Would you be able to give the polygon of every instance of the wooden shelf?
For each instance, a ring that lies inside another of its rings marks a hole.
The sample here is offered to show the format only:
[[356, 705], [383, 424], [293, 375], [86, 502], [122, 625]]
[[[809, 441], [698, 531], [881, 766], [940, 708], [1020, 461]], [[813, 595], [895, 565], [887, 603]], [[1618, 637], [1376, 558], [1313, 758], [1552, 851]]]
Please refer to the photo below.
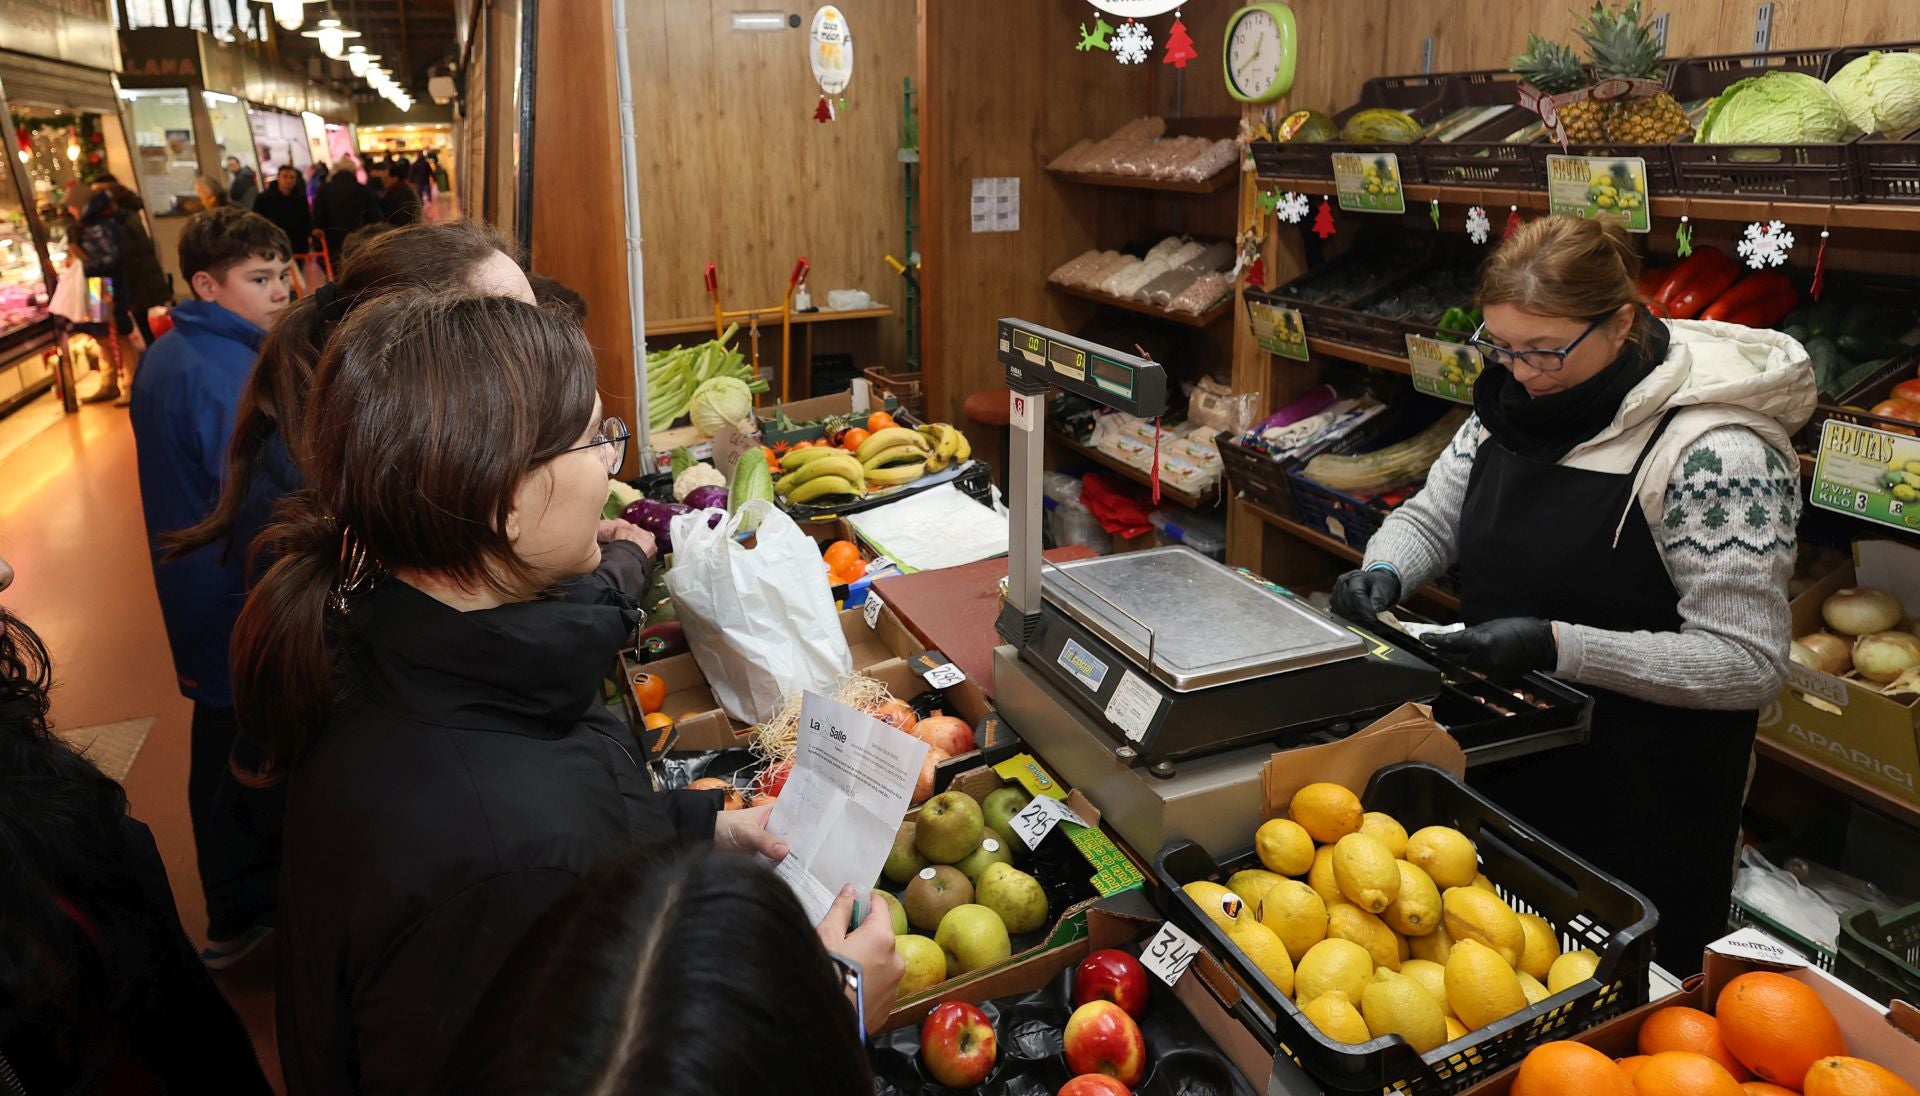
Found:
[[1404, 375], [1411, 375], [1410, 364], [1405, 356], [1387, 354], [1374, 350], [1309, 336], [1307, 342], [1311, 353], [1322, 355]]
[[[1651, 200], [1651, 211], [1656, 218], [1676, 218], [1684, 214], [1699, 220], [1734, 222], [1779, 219], [1791, 224], [1820, 225], [1827, 222], [1831, 210], [1831, 228], [1920, 232], [1920, 205], [1899, 205], [1845, 201], [1833, 204], [1748, 198], [1715, 198], [1655, 195]], [[1523, 190], [1413, 183], [1404, 187], [1408, 209], [1436, 199], [1446, 204], [1482, 206], [1492, 210], [1500, 206], [1516, 206], [1533, 212], [1546, 213], [1549, 201], [1544, 190]], [[1261, 177], [1260, 184], [1303, 193], [1331, 195], [1334, 189], [1331, 180], [1281, 179]]]
[[[1242, 498], [1241, 502], [1269, 526], [1342, 559], [1358, 564], [1363, 560], [1363, 552], [1327, 534], [1278, 515], [1258, 504]], [[1458, 597], [1430, 585], [1416, 592], [1452, 613], [1457, 613], [1459, 609]]]
[[1213, 194], [1225, 189], [1237, 181], [1239, 173], [1237, 163], [1204, 180], [1166, 180], [1140, 176], [1078, 172], [1048, 169], [1047, 173], [1056, 180], [1071, 184], [1107, 188], [1130, 189], [1185, 194]]
[[[1061, 432], [1049, 428], [1046, 434], [1048, 439], [1078, 456], [1137, 483], [1150, 486], [1150, 478], [1148, 474], [1110, 455], [1088, 446]], [[1162, 499], [1196, 510], [1212, 506], [1219, 498], [1218, 488], [1197, 495], [1163, 482], [1161, 486]]]
[[1909, 826], [1920, 827], [1920, 806], [1858, 779], [1852, 775], [1830, 767], [1818, 760], [1793, 750], [1762, 735], [1756, 739], [1755, 750], [1759, 759], [1775, 763], [1840, 792], [1856, 802]]
[[1096, 291], [1049, 282], [1049, 288], [1066, 295], [1087, 300], [1107, 306], [1133, 312], [1176, 324], [1198, 328], [1209, 326], [1230, 312], [1233, 307], [1233, 297], [1230, 293], [1211, 309], [1198, 315], [1170, 311], [1126, 298], [1117, 297]]
[[[878, 306], [870, 308], [853, 310], [820, 310], [793, 314], [792, 323], [797, 326], [831, 322], [884, 318], [892, 314], [889, 306]], [[709, 316], [649, 321], [644, 331], [648, 337], [703, 333], [713, 329], [713, 317]], [[780, 309], [756, 310], [762, 327], [778, 328], [780, 324]], [[741, 319], [742, 334], [748, 325]], [[728, 323], [736, 322], [736, 318], [728, 318]]]

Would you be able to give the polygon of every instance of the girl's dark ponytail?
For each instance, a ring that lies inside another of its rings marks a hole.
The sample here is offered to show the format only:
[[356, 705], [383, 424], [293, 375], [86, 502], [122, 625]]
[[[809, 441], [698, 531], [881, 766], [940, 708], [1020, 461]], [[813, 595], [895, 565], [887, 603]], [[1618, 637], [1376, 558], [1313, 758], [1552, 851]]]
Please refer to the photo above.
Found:
[[340, 578], [342, 530], [311, 491], [303, 491], [282, 502], [277, 521], [262, 534], [258, 549], [275, 562], [248, 595], [237, 622], [231, 646], [233, 696], [240, 728], [263, 750], [268, 775], [280, 778], [307, 752], [331, 713], [340, 693], [340, 674], [331, 650], [329, 595]]

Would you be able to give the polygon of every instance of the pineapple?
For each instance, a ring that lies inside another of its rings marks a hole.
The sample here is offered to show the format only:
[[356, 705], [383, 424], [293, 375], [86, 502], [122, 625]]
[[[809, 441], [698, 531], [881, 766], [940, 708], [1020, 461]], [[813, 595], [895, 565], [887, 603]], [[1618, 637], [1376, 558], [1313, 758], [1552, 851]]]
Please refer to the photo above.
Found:
[[[1618, 11], [1609, 11], [1603, 2], [1596, 1], [1591, 12], [1576, 24], [1576, 31], [1588, 49], [1596, 79], [1661, 79], [1661, 47], [1655, 42], [1651, 24], [1642, 19], [1641, 0], [1628, 0]], [[1618, 99], [1604, 105], [1606, 138], [1611, 143], [1658, 144], [1674, 141], [1693, 132], [1684, 111], [1668, 92], [1662, 91], [1650, 97]]]
[[[1585, 67], [1569, 47], [1545, 40], [1536, 34], [1530, 34], [1527, 51], [1513, 58], [1513, 70], [1541, 91], [1549, 95], [1558, 95], [1589, 86], [1592, 82]], [[1571, 144], [1601, 144], [1606, 138], [1604, 105], [1592, 100], [1583, 100], [1563, 106], [1558, 114]]]

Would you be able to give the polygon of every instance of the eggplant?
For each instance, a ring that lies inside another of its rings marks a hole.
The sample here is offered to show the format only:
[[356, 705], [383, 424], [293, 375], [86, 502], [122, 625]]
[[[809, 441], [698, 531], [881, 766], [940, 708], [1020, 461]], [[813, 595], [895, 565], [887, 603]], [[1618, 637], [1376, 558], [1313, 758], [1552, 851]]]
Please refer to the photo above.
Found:
[[651, 499], [643, 499], [631, 504], [622, 511], [622, 518], [646, 530], [654, 536], [663, 557], [672, 551], [670, 532], [670, 523], [675, 516], [692, 512], [692, 507], [679, 503], [658, 501]]
[[715, 509], [725, 512], [728, 504], [728, 490], [725, 486], [705, 485], [694, 489], [688, 493], [683, 502], [694, 510]]

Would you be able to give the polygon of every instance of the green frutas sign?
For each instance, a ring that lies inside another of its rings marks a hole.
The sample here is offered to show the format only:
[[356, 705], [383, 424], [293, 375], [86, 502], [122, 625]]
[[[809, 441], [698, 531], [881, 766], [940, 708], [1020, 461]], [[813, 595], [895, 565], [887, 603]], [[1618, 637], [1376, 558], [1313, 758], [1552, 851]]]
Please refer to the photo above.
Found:
[[1303, 319], [1297, 309], [1249, 299], [1247, 305], [1255, 342], [1263, 350], [1280, 357], [1305, 362], [1310, 358]]
[[1550, 212], [1587, 218], [1608, 217], [1618, 220], [1629, 232], [1648, 233], [1652, 225], [1645, 159], [1636, 157], [1622, 158], [1566, 156], [1548, 156], [1548, 193]]
[[1473, 403], [1473, 385], [1484, 367], [1479, 351], [1468, 345], [1443, 342], [1432, 338], [1409, 335], [1406, 340], [1413, 385], [1416, 390], [1445, 399], [1469, 405]]
[[1823, 426], [1809, 498], [1810, 505], [1909, 531], [1920, 529], [1920, 439], [1831, 419]]
[[1406, 211], [1405, 194], [1397, 155], [1392, 153], [1333, 153], [1331, 158], [1336, 184], [1338, 204], [1343, 211], [1400, 214]]

